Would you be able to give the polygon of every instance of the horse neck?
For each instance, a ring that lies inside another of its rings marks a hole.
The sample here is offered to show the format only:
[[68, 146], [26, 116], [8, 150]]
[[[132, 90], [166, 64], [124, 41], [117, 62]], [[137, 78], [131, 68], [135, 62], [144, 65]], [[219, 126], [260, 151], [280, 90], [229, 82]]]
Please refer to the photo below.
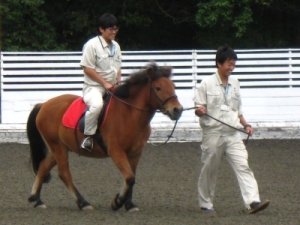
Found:
[[154, 99], [151, 96], [151, 87], [149, 82], [148, 84], [140, 86], [132, 87], [132, 89], [130, 91], [130, 99], [133, 101], [136, 106], [143, 109], [154, 113], [156, 109], [153, 106], [153, 102], [150, 102]]
[[131, 105], [130, 112], [130, 114], [136, 118], [138, 118], [142, 121], [146, 121], [144, 122], [149, 124], [155, 114], [156, 110], [157, 109], [153, 107], [153, 96], [151, 96], [151, 90], [150, 83], [149, 83], [145, 85], [132, 87], [130, 91], [130, 97], [124, 100]]

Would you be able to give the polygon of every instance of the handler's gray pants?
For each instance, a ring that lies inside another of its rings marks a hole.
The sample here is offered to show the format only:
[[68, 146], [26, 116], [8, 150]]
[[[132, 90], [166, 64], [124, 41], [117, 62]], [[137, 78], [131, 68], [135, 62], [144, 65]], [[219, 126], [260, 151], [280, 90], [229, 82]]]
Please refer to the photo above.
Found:
[[85, 115], [85, 127], [84, 134], [87, 135], [91, 135], [95, 134], [97, 127], [98, 118], [100, 114], [101, 110], [103, 106], [103, 100], [102, 96], [104, 95], [106, 91], [104, 87], [100, 86], [94, 86], [84, 85], [83, 90], [83, 98], [84, 102], [88, 105], [89, 108]]
[[202, 152], [201, 160], [203, 164], [202, 167], [198, 182], [199, 201], [200, 207], [209, 208], [213, 207], [213, 200], [215, 192], [216, 182], [219, 167], [222, 156], [224, 153], [237, 178], [246, 209], [254, 201], [260, 201], [258, 186], [253, 173], [248, 164], [248, 153], [239, 133], [236, 132], [231, 135], [225, 136], [215, 134], [203, 135], [203, 138], [201, 146]]

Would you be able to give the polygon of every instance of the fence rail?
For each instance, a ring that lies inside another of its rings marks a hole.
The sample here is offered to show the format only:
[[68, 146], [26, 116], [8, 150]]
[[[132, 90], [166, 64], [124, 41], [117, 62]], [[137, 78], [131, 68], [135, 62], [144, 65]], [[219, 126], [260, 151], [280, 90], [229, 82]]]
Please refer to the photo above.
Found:
[[[300, 49], [254, 49], [252, 50], [237, 50], [238, 60], [233, 74], [240, 82], [245, 116], [249, 122], [254, 123], [258, 126], [264, 124], [289, 123], [289, 126], [296, 126], [300, 120]], [[37, 102], [42, 102], [52, 97], [66, 93], [81, 95], [81, 91], [83, 83], [83, 74], [79, 64], [82, 52], [1, 52], [1, 95], [0, 124], [25, 124], [29, 112]], [[168, 65], [173, 67], [173, 79], [179, 99], [185, 108], [193, 106], [193, 98], [195, 89], [202, 79], [214, 73], [216, 69], [215, 64], [215, 50], [184, 50], [180, 51], [122, 51], [122, 79], [126, 79], [129, 74], [144, 67], [150, 61], [154, 60], [159, 65]], [[185, 111], [178, 125], [188, 123], [190, 128], [199, 122], [192, 111]], [[152, 122], [156, 126], [166, 125], [171, 127], [172, 123], [167, 117], [157, 113]]]

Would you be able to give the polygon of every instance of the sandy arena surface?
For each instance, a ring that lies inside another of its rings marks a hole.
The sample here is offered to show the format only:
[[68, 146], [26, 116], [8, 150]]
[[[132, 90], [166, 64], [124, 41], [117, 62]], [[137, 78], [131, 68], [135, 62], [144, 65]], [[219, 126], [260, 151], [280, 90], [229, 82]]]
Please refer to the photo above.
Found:
[[197, 181], [200, 170], [200, 156], [199, 143], [170, 143], [159, 148], [148, 143], [145, 149], [138, 167], [133, 199], [141, 211], [129, 213], [123, 208], [116, 212], [110, 210], [110, 203], [123, 184], [123, 179], [116, 167], [109, 158], [105, 159], [88, 159], [70, 152], [70, 165], [75, 185], [83, 195], [93, 206], [95, 210], [87, 211], [80, 211], [71, 195], [57, 175], [57, 168], [52, 169], [52, 181], [42, 187], [42, 198], [48, 209], [37, 209], [27, 202], [34, 180], [34, 175], [29, 166], [29, 146], [25, 144], [5, 143], [0, 143], [0, 181], [1, 185], [0, 224], [44, 225], [79, 224], [83, 225], [96, 224], [115, 225], [119, 224], [140, 225], [191, 225], [195, 224], [216, 225], [254, 225], [258, 224], [273, 225], [300, 225], [300, 140], [249, 140], [247, 146], [249, 154], [249, 163], [258, 182], [261, 198], [270, 200], [271, 204], [266, 210], [253, 215], [245, 214], [242, 201], [235, 177], [225, 158], [222, 161], [217, 185], [216, 196], [214, 204], [218, 215], [210, 218], [199, 211], [197, 196]]

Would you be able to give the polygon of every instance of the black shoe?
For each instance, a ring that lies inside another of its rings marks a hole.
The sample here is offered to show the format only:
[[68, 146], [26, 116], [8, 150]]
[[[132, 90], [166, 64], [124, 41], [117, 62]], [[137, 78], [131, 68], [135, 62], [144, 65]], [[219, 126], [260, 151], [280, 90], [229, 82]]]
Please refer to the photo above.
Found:
[[247, 214], [252, 214], [256, 213], [265, 209], [269, 206], [270, 202], [269, 200], [265, 200], [264, 202], [253, 202], [250, 204], [250, 208], [248, 209]]
[[93, 147], [93, 140], [91, 136], [86, 136], [81, 145], [81, 148], [87, 149], [86, 150], [91, 152]]

